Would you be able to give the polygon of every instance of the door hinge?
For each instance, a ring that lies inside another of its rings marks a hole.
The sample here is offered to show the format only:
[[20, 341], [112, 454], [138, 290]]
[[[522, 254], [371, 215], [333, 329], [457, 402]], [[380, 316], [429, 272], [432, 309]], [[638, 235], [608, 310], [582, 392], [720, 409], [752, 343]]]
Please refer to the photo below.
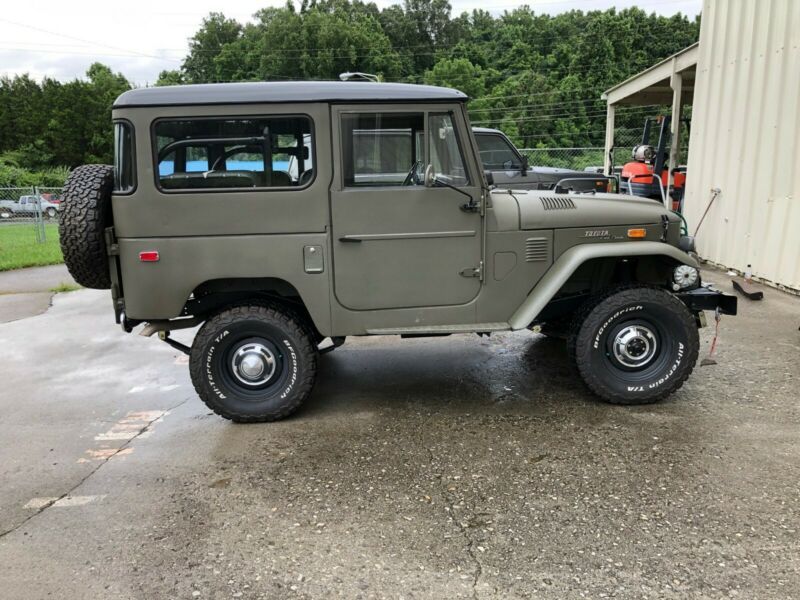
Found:
[[478, 266], [474, 267], [466, 268], [460, 271], [460, 275], [464, 277], [475, 277], [482, 278], [483, 265], [483, 261], [481, 261]]

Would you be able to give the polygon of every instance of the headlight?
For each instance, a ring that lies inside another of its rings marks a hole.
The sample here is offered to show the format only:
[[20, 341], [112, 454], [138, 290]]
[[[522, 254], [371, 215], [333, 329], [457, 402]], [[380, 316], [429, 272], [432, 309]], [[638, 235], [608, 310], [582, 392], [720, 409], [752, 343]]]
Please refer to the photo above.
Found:
[[688, 265], [681, 265], [676, 267], [673, 274], [673, 279], [676, 289], [685, 289], [693, 286], [698, 282], [699, 274], [697, 269]]

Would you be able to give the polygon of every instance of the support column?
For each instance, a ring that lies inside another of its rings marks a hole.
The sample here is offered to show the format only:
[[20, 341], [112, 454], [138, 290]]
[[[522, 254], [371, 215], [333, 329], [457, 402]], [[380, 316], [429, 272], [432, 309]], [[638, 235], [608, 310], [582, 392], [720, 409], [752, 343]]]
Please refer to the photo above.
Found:
[[668, 178], [665, 198], [667, 203], [667, 208], [672, 209], [670, 193], [674, 186], [674, 170], [678, 165], [680, 149], [681, 118], [682, 112], [682, 74], [673, 72], [670, 79], [670, 85], [673, 91], [671, 123], [671, 143], [668, 167]]
[[611, 155], [614, 145], [615, 117], [615, 105], [609, 103], [607, 106], [607, 113], [604, 156], [604, 173], [608, 176], [612, 175], [613, 164], [611, 162]]

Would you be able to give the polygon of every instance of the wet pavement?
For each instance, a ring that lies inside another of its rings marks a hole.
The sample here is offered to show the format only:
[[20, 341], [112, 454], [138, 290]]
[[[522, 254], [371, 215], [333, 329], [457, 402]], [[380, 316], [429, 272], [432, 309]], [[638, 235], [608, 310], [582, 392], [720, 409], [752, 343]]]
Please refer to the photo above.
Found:
[[[615, 407], [598, 403], [578, 382], [559, 343], [530, 333], [405, 340], [391, 337], [353, 339], [321, 359], [318, 384], [304, 409], [286, 422], [237, 426], [212, 415], [193, 394], [184, 357], [158, 340], [123, 334], [114, 324], [108, 293], [86, 290], [57, 295], [45, 314], [0, 325], [0, 596], [12, 598], [683, 598], [800, 598], [800, 299], [768, 288], [764, 303], [740, 302], [741, 316], [723, 318], [716, 366], [698, 367], [685, 386], [665, 403], [641, 407]], [[709, 327], [701, 332], [705, 354], [713, 332]], [[713, 274], [725, 290], [731, 289], [724, 275]]]

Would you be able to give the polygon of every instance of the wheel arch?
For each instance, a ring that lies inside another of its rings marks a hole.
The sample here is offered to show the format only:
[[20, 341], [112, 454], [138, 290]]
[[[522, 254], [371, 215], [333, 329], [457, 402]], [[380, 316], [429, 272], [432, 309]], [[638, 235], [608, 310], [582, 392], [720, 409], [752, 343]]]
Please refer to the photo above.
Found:
[[697, 262], [692, 257], [675, 247], [661, 242], [640, 241], [642, 242], [621, 242], [584, 244], [572, 247], [559, 256], [517, 309], [509, 321], [511, 328], [515, 330], [527, 328], [545, 308], [565, 287], [584, 265], [600, 264], [635, 259], [640, 260], [644, 259], [645, 264], [655, 266], [660, 262], [668, 267], [683, 264], [698, 267]]
[[326, 336], [329, 326], [329, 319], [327, 314], [312, 303], [307, 303], [296, 286], [286, 279], [275, 277], [239, 278], [219, 278], [206, 280], [194, 287], [183, 308], [182, 314], [207, 318], [230, 306], [249, 302], [258, 303], [268, 302], [273, 305], [283, 306], [291, 310], [306, 321], [320, 340]]

